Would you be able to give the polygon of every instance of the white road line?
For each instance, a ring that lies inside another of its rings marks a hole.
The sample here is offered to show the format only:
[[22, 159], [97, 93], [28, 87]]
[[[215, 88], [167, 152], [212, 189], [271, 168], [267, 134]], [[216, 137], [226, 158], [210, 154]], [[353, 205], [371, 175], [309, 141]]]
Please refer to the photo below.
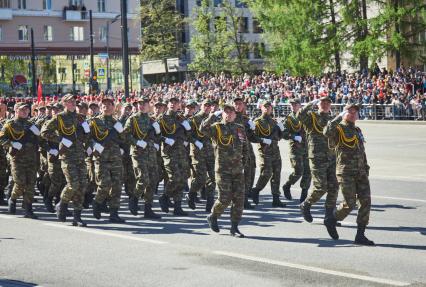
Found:
[[43, 225], [55, 227], [76, 231], [84, 232], [98, 235], [107, 236], [123, 239], [149, 243], [156, 244], [168, 244], [168, 242], [158, 240], [142, 238], [138, 237], [114, 233], [106, 231], [99, 230], [88, 228], [82, 228], [78, 227], [68, 226], [52, 223], [46, 223]]
[[374, 196], [376, 195], [372, 196], [372, 198], [389, 199], [391, 200], [406, 201], [421, 202], [426, 203], [426, 200], [418, 199], [405, 198], [395, 197], [379, 196]]
[[246, 260], [258, 262], [280, 266], [285, 267], [299, 269], [314, 272], [337, 276], [349, 278], [359, 280], [390, 285], [395, 286], [407, 286], [411, 283], [397, 281], [381, 278], [362, 275], [332, 270], [316, 267], [298, 264], [282, 261], [272, 260], [270, 259], [251, 256], [229, 252], [221, 251], [213, 251], [214, 254]]

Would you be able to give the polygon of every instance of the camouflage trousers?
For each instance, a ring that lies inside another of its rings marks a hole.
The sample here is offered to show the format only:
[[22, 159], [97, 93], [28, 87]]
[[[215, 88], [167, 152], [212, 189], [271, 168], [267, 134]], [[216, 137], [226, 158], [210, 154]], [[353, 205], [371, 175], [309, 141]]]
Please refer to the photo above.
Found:
[[5, 154], [3, 150], [0, 150], [0, 196], [5, 189], [8, 184], [9, 180], [8, 167], [8, 162]]
[[52, 198], [55, 197], [59, 197], [62, 189], [63, 189], [66, 183], [66, 182], [61, 166], [60, 160], [56, 157], [49, 155], [48, 158], [48, 173], [50, 181], [50, 185], [48, 191], [48, 197]]
[[271, 193], [274, 195], [280, 195], [280, 179], [281, 175], [282, 161], [280, 155], [273, 156], [266, 156], [262, 155], [260, 158], [260, 174], [256, 184], [256, 188], [260, 191], [266, 186], [269, 181], [271, 186]]
[[245, 163], [244, 170], [245, 191], [246, 196], [248, 196], [251, 192], [254, 183], [256, 168], [256, 160], [253, 150], [246, 155], [247, 159]]
[[11, 173], [14, 184], [12, 191], [11, 198], [15, 200], [22, 196], [24, 204], [31, 204], [34, 199], [34, 188], [36, 180], [37, 174], [37, 163], [35, 160], [33, 161], [26, 160], [25, 157], [11, 157]]
[[154, 192], [157, 187], [158, 178], [157, 165], [157, 156], [155, 152], [148, 149], [143, 155], [132, 156], [132, 160], [134, 173], [136, 177], [136, 187], [133, 195], [139, 199], [142, 195], [145, 202], [148, 203], [153, 203]]
[[167, 196], [171, 198], [176, 202], [181, 201], [184, 189], [187, 183], [187, 168], [188, 170], [187, 162], [184, 157], [187, 155], [177, 153], [172, 155], [164, 154], [163, 156], [165, 171], [165, 175], [167, 179], [165, 182], [165, 189], [164, 191]]
[[130, 196], [134, 194], [135, 192], [136, 182], [135, 173], [133, 167], [133, 162], [132, 158], [129, 154], [125, 154], [124, 156], [123, 154], [123, 181], [125, 189], [126, 194]]
[[94, 198], [97, 203], [101, 204], [107, 200], [109, 200], [109, 204], [110, 208], [114, 209], [118, 209], [120, 205], [120, 201], [122, 186], [123, 171], [122, 160], [118, 160], [114, 161], [94, 161], [95, 171], [95, 176], [97, 188], [95, 198]]
[[82, 210], [83, 206], [82, 206], [84, 199], [84, 194], [85, 194], [88, 182], [87, 181], [87, 171], [85, 161], [77, 158], [75, 159], [61, 159], [61, 167], [66, 181], [66, 185], [63, 190], [61, 194], [61, 202], [66, 203], [72, 201], [75, 210]]
[[217, 200], [216, 200], [212, 209], [212, 214], [218, 217], [222, 215], [225, 209], [232, 203], [231, 208], [231, 222], [240, 222], [242, 217], [244, 206], [245, 189], [244, 182], [244, 174], [232, 174], [216, 172], [216, 181], [219, 195]]
[[303, 190], [304, 189], [308, 190], [311, 184], [311, 173], [309, 163], [309, 159], [305, 156], [292, 156], [294, 157], [290, 157], [291, 167], [292, 165], [293, 170], [291, 174], [290, 174], [286, 183], [286, 184], [290, 185], [294, 185], [301, 177], [300, 186]]
[[371, 196], [369, 180], [366, 172], [362, 172], [354, 175], [337, 175], [337, 179], [339, 183], [341, 192], [342, 192], [344, 199], [341, 203], [337, 209], [336, 213], [336, 217], [338, 221], [343, 221], [356, 206], [356, 201], [359, 200], [359, 206], [357, 218], [357, 224], [364, 226], [368, 225], [371, 206]]
[[336, 163], [335, 159], [333, 160], [318, 158], [311, 158], [310, 161], [311, 173], [313, 184], [313, 190], [305, 201], [312, 205], [321, 199], [324, 194], [327, 194], [325, 204], [325, 208], [335, 208], [338, 195], [338, 184], [336, 176]]
[[191, 184], [189, 192], [197, 193], [201, 191], [204, 186], [207, 197], [214, 197], [215, 187], [216, 189], [215, 177], [214, 164], [214, 160], [207, 160], [206, 156], [203, 154], [203, 150], [199, 150], [196, 148], [198, 150], [193, 150], [192, 155], [192, 162], [191, 160], [192, 165]]

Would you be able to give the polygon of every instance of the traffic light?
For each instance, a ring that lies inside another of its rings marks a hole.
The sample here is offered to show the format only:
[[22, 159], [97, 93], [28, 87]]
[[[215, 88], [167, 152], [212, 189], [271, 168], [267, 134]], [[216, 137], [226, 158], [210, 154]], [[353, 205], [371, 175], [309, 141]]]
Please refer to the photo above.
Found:
[[91, 79], [91, 85], [92, 93], [93, 91], [98, 92], [99, 88], [99, 85], [97, 79], [97, 72], [95, 71]]

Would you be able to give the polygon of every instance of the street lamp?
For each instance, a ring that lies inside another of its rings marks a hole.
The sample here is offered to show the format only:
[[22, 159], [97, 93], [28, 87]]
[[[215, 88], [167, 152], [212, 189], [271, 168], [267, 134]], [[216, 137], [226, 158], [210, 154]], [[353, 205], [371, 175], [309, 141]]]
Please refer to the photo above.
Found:
[[110, 61], [109, 48], [109, 33], [110, 25], [116, 22], [121, 16], [121, 14], [117, 14], [112, 20], [108, 20], [107, 22], [106, 31], [107, 36], [106, 34], [107, 40], [106, 38], [107, 44], [107, 90], [111, 90], [112, 89], [111, 80]]

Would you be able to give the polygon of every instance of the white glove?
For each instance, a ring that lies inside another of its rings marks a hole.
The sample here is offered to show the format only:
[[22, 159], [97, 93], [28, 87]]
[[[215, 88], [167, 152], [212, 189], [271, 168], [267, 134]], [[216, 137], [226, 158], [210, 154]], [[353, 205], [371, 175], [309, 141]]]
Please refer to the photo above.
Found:
[[124, 129], [123, 128], [122, 124], [121, 124], [119, 121], [115, 123], [113, 127], [115, 128], [118, 133], [122, 133]]
[[90, 156], [93, 152], [92, 148], [90, 147], [88, 147], [86, 151], [87, 155]]
[[271, 145], [272, 141], [271, 139], [263, 138], [262, 137], [262, 142], [267, 145]]
[[160, 146], [158, 144], [154, 143], [154, 147], [158, 152], [160, 148]]
[[72, 141], [69, 140], [65, 138], [62, 138], [61, 143], [68, 148], [73, 144]]
[[161, 132], [160, 127], [158, 123], [159, 122], [154, 122], [152, 125], [155, 130], [156, 135], [157, 134], [160, 134]]
[[315, 99], [310, 102], [314, 105], [317, 105], [320, 101], [320, 99]]
[[187, 147], [189, 143], [186, 141], [184, 141], [184, 146]]
[[302, 142], [302, 137], [300, 136], [294, 136], [294, 140], [300, 143]]
[[19, 142], [11, 142], [11, 144], [14, 149], [21, 150], [22, 148], [22, 144]]
[[186, 131], [190, 131], [191, 129], [191, 127], [188, 121], [186, 120], [185, 120], [181, 123], [182, 125], [185, 129]]
[[248, 123], [249, 127], [251, 130], [255, 130], [255, 125], [253, 121], [251, 120], [250, 120], [246, 123]]
[[175, 140], [171, 138], [165, 138], [165, 143], [170, 146], [173, 146], [175, 142]]
[[344, 115], [348, 113], [348, 112], [349, 111], [345, 110], [341, 112], [341, 114], [340, 112], [338, 116], [343, 117]]
[[137, 146], [143, 148], [141, 149], [145, 149], [147, 145], [147, 143], [143, 140], [138, 140], [136, 144]]
[[87, 122], [88, 121], [84, 121], [81, 125], [85, 133], [89, 133], [90, 132], [90, 128]]
[[50, 154], [54, 156], [58, 156], [59, 153], [57, 149], [50, 149], [49, 151], [49, 155]]
[[40, 130], [34, 125], [33, 124], [30, 128], [30, 129], [33, 133], [34, 134], [37, 136], [41, 135], [40, 134]]
[[198, 141], [194, 141], [196, 142], [194, 143], [200, 151], [201, 149], [202, 151], [203, 145], [203, 143], [197, 140]]
[[100, 154], [103, 152], [104, 148], [101, 144], [97, 143], [95, 143], [93, 147], [94, 151], [95, 150]]
[[284, 127], [282, 122], [278, 122], [277, 125], [281, 131], [284, 131]]
[[223, 111], [219, 110], [219, 111], [214, 112], [214, 115], [217, 117], [221, 116], [221, 115]]
[[124, 155], [124, 150], [120, 148], [120, 154], [123, 155]]

